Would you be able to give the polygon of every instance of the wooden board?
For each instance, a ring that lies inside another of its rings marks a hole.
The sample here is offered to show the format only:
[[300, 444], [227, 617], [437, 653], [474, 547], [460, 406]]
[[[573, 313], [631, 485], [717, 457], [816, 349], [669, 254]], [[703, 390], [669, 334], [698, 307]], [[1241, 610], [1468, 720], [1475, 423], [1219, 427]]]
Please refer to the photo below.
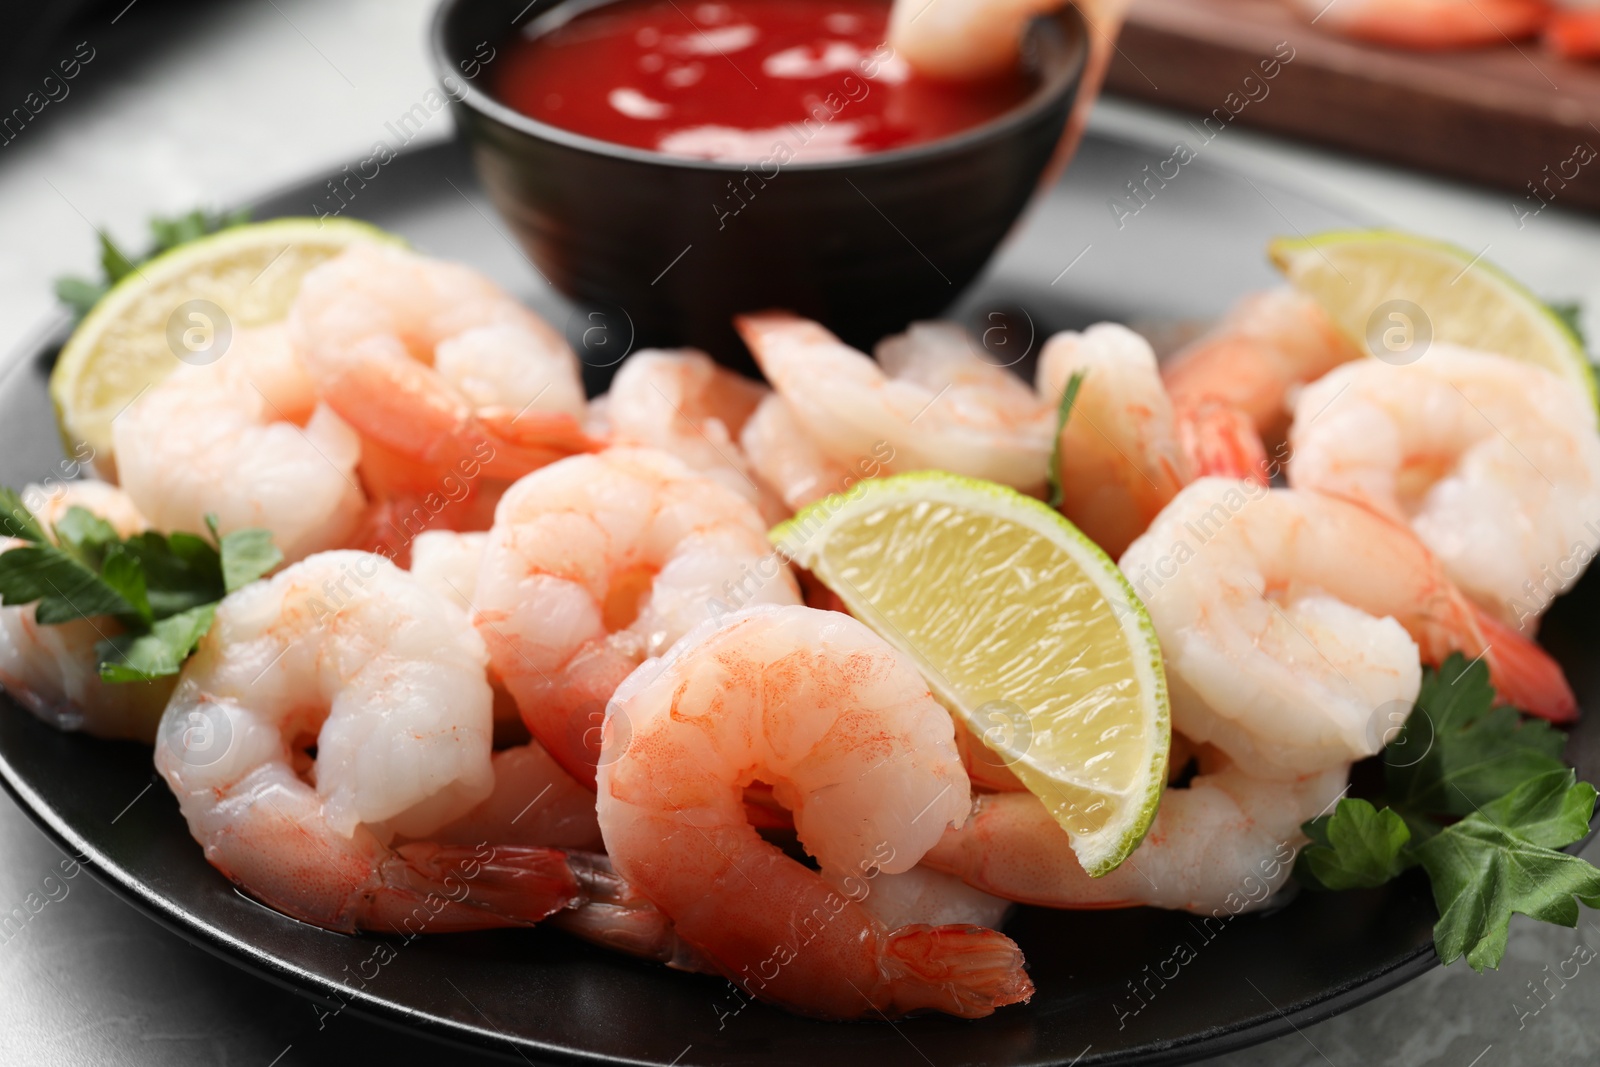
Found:
[[[1278, 0], [1135, 0], [1108, 76], [1108, 90], [1213, 118], [1212, 128], [1222, 127], [1222, 118], [1506, 189], [1508, 213], [1525, 221], [1545, 203], [1600, 210], [1600, 65], [1565, 62], [1545, 52], [1536, 40], [1467, 52], [1426, 54], [1381, 48], [1340, 38], [1307, 24]], [[1264, 82], [1260, 63], [1276, 53], [1294, 56]]]

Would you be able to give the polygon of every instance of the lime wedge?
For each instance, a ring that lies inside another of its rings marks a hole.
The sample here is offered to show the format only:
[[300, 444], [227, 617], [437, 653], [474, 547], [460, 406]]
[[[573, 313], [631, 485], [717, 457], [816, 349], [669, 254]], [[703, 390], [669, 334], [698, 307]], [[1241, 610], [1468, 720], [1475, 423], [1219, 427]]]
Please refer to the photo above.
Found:
[[1294, 286], [1316, 299], [1339, 325], [1380, 358], [1391, 358], [1396, 342], [1409, 344], [1420, 338], [1453, 343], [1537, 364], [1574, 383], [1600, 411], [1600, 391], [1582, 341], [1553, 309], [1508, 275], [1466, 249], [1394, 230], [1333, 231], [1304, 238], [1279, 238], [1268, 246], [1271, 260]]
[[1100, 876], [1118, 865], [1143, 840], [1163, 789], [1170, 738], [1168, 697], [1158, 641], [1149, 617], [1114, 562], [1069, 522], [1047, 505], [999, 485], [933, 470], [859, 482], [851, 491], [818, 501], [772, 531], [772, 542], [836, 593], [853, 614], [917, 661], [935, 694], [1043, 801], [1068, 834], [1086, 872]]
[[233, 328], [264, 325], [284, 319], [306, 272], [358, 241], [398, 243], [399, 239], [369, 224], [341, 219], [288, 218], [227, 229], [178, 247], [140, 266], [115, 286], [93, 308], [61, 350], [49, 383], [61, 433], [69, 453], [83, 457], [87, 445], [97, 470], [109, 477], [114, 471], [110, 421], [144, 390], [179, 367], [180, 354], [206, 360], [205, 345], [224, 344]]

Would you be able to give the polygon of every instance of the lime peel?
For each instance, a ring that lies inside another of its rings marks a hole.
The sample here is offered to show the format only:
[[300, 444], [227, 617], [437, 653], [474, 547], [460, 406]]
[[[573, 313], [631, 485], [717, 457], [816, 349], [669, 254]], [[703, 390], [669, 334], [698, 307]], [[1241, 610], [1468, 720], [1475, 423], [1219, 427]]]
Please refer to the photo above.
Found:
[[[1046, 504], [994, 483], [929, 470], [859, 482], [848, 491], [816, 502], [770, 532], [778, 549], [832, 589], [856, 616], [918, 663], [935, 695], [1041, 799], [1069, 835], [1084, 870], [1097, 877], [1116, 867], [1143, 840], [1165, 785], [1171, 712], [1154, 625], [1120, 570], [1095, 544]], [[996, 737], [985, 716], [1001, 705], [1020, 715], [1008, 737]]]
[[1398, 230], [1335, 230], [1306, 237], [1278, 238], [1268, 245], [1268, 257], [1295, 287], [1316, 299], [1333, 320], [1365, 350], [1372, 350], [1367, 338], [1370, 317], [1384, 302], [1403, 299], [1424, 310], [1433, 339], [1491, 352], [1539, 365], [1584, 389], [1600, 423], [1600, 384], [1582, 341], [1563, 316], [1500, 268], [1458, 246]]
[[348, 219], [285, 218], [231, 227], [181, 245], [143, 263], [115, 284], [84, 318], [60, 352], [50, 380], [50, 394], [68, 453], [81, 456], [90, 451], [95, 468], [106, 477], [114, 473], [110, 422], [132, 399], [176, 370], [180, 363], [168, 337], [171, 316], [189, 301], [210, 301], [226, 314], [229, 328], [262, 326], [283, 320], [307, 270], [356, 242], [404, 243], [373, 225]]

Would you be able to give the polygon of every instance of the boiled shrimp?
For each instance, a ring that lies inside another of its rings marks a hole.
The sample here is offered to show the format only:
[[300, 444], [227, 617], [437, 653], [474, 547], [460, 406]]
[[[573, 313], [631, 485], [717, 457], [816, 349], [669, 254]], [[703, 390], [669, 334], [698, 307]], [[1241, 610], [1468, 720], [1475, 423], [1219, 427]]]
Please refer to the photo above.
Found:
[[508, 845], [479, 837], [475, 845], [439, 842], [430, 835], [472, 811], [494, 789], [485, 648], [463, 613], [413, 577], [375, 554], [345, 551], [319, 554], [228, 596], [181, 678], [158, 730], [155, 763], [210, 862], [252, 896], [290, 916], [331, 930], [422, 934], [529, 925], [549, 917], [578, 935], [651, 958], [685, 961], [669, 922], [616, 876], [605, 857], [555, 848]]
[[1558, 666], [1530, 642], [1487, 632], [1481, 612], [1450, 582], [1439, 564], [1407, 528], [1351, 502], [1302, 490], [1269, 489], [1224, 479], [1206, 477], [1185, 488], [1122, 557], [1120, 565], [1150, 613], [1166, 659], [1174, 730], [1222, 749], [1244, 772], [1260, 777], [1294, 777], [1348, 764], [1382, 749], [1392, 710], [1412, 708], [1420, 687], [1420, 662], [1439, 663], [1452, 651], [1486, 659], [1498, 692], [1521, 707], [1555, 717], [1570, 717], [1576, 706]]
[[1121, 554], [1183, 486], [1202, 473], [1262, 478], [1266, 458], [1253, 428], [1230, 416], [1212, 401], [1176, 410], [1161, 381], [1154, 352], [1143, 338], [1124, 326], [1102, 322], [1081, 333], [1069, 331], [1053, 336], [1042, 349], [1035, 379], [1041, 395], [1058, 407], [1073, 375], [1081, 375], [1056, 447], [1060, 510], [1113, 557]]
[[[899, 874], [876, 873], [869, 883], [869, 891], [858, 902], [884, 928], [892, 930], [914, 925], [939, 926], [964, 925], [999, 930], [1012, 909], [1013, 902], [969, 885], [958, 877], [920, 864]], [[836, 892], [849, 892], [852, 884], [836, 872], [824, 871], [824, 879]]]
[[[1018, 948], [993, 930], [967, 925], [886, 927], [861, 906], [874, 874], [909, 870], [949, 825], [965, 820], [970, 801], [948, 713], [934, 700], [912, 662], [858, 622], [842, 614], [795, 606], [751, 609], [691, 633], [664, 658], [641, 667], [619, 689], [606, 720], [597, 805], [608, 853], [617, 870], [674, 921], [678, 935], [754, 996], [812, 1015], [846, 1018], [936, 1010], [978, 1018], [1032, 995]], [[756, 780], [768, 783], [792, 813], [801, 843], [840, 884], [839, 890], [762, 839], [744, 818], [743, 788]]]
[[751, 466], [740, 445], [740, 435], [770, 390], [733, 372], [721, 368], [702, 352], [646, 350], [633, 354], [621, 366], [606, 397], [605, 415], [613, 444], [653, 448], [670, 453], [691, 467], [751, 500], [769, 523], [776, 524], [789, 516], [790, 510], [754, 478]]
[[1322, 0], [1288, 0], [1290, 6], [1317, 26], [1334, 33], [1382, 45], [1422, 51], [1438, 51], [1500, 44], [1537, 33], [1547, 20], [1551, 7], [1543, 0], [1341, 0], [1331, 5]]
[[[107, 683], [99, 677], [97, 643], [122, 632], [118, 622], [108, 617], [80, 618], [65, 623], [40, 625], [33, 604], [0, 607], [0, 686], [41, 720], [61, 730], [82, 731], [102, 737], [150, 742], [176, 679], [166, 678], [145, 682]], [[142, 532], [148, 525], [123, 491], [98, 481], [71, 481], [50, 486], [28, 485], [21, 494], [22, 502], [48, 533], [74, 508], [81, 508], [109, 523], [122, 538]], [[26, 542], [0, 538], [0, 554]]]
[[362, 436], [362, 478], [379, 499], [441, 492], [440, 483], [471, 470], [469, 481], [514, 479], [559, 457], [597, 447], [582, 429], [585, 402], [576, 357], [560, 335], [481, 274], [462, 265], [435, 260], [385, 245], [356, 245], [308, 273], [290, 313], [290, 333], [323, 400]]
[[[895, 0], [890, 14], [889, 43], [896, 53], [922, 75], [949, 80], [977, 80], [1000, 75], [1016, 66], [1026, 25], [1031, 18], [1064, 7], [1067, 0]], [[1096, 38], [1105, 37], [1107, 52], [1129, 4], [1123, 0], [1090, 0], [1079, 5]], [[1099, 78], [1092, 83], [1097, 91]]]
[[1543, 609], [1578, 580], [1594, 550], [1595, 524], [1600, 518], [1600, 439], [1588, 396], [1540, 366], [1438, 343], [1414, 363], [1397, 367], [1374, 359], [1340, 367], [1303, 391], [1294, 411], [1290, 484], [1349, 497], [1411, 526], [1462, 590], [1503, 622], [1531, 634]]
[[1285, 288], [1250, 294], [1236, 303], [1211, 331], [1173, 355], [1162, 370], [1169, 395], [1180, 407], [1215, 400], [1249, 415], [1269, 447], [1280, 442], [1289, 422], [1289, 397], [1296, 386], [1318, 379], [1334, 367], [1363, 357], [1364, 352], [1337, 327], [1314, 299], [1291, 289]]
[[816, 449], [834, 464], [849, 470], [888, 453], [880, 465], [884, 473], [934, 469], [997, 481], [1038, 495], [1045, 488], [1055, 414], [1024, 382], [1008, 371], [983, 360], [975, 343], [953, 324], [919, 324], [904, 335], [879, 343], [877, 361], [840, 341], [820, 325], [784, 312], [740, 316], [735, 324], [766, 375]]
[[852, 469], [834, 461], [810, 438], [782, 397], [772, 393], [760, 403], [741, 431], [740, 444], [757, 479], [784, 503], [790, 511], [796, 511], [833, 493], [843, 492], [863, 477], [874, 477], [880, 473], [883, 460], [893, 454], [886, 441], [875, 447], [875, 455], [864, 458]]
[[1298, 848], [1306, 841], [1300, 825], [1330, 811], [1345, 790], [1349, 767], [1340, 765], [1299, 778], [1277, 781], [1252, 778], [1225, 762], [1196, 775], [1187, 787], [1167, 789], [1146, 838], [1118, 868], [1099, 878], [1088, 877], [1077, 860], [1069, 839], [1040, 800], [1028, 792], [979, 795], [972, 815], [962, 827], [949, 831], [922, 860], [925, 866], [959, 876], [969, 885], [1008, 900], [1047, 907], [1072, 909], [1147, 906], [1211, 914], [1236, 914], [1262, 907], [1289, 880]]
[[223, 533], [249, 527], [266, 528], [290, 563], [320, 550], [344, 546], [358, 523], [366, 500], [355, 476], [361, 452], [358, 436], [318, 396], [281, 326], [237, 331], [227, 352], [213, 364], [185, 365], [141, 396], [111, 424], [121, 486], [152, 525], [164, 531], [204, 531], [206, 515], [214, 515]]
[[475, 624], [488, 643], [495, 672], [514, 697], [528, 727], [570, 774], [592, 787], [603, 710], [617, 685], [647, 656], [658, 655], [702, 619], [751, 603], [794, 604], [800, 596], [793, 576], [767, 545], [765, 522], [748, 500], [664, 453], [645, 449], [612, 449], [596, 455], [571, 457], [521, 479], [500, 501], [477, 583]]
[[[493, 791], [476, 808], [428, 836], [435, 841], [465, 844], [485, 840], [508, 844], [532, 844], [585, 849], [597, 848], [599, 840], [592, 790], [568, 775], [537, 741], [529, 739], [514, 700], [490, 669], [496, 743], [509, 742], [493, 754]], [[478, 577], [489, 534], [432, 530], [420, 534], [413, 545], [410, 574], [471, 617], [474, 613]]]

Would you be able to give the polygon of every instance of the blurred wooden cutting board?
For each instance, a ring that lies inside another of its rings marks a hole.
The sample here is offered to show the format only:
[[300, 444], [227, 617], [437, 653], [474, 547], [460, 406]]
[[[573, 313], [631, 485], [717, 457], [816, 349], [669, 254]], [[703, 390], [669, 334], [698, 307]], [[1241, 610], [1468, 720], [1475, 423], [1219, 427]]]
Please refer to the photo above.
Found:
[[[1379, 48], [1336, 37], [1304, 22], [1278, 0], [1135, 0], [1108, 77], [1109, 90], [1188, 112], [1238, 111], [1230, 120], [1508, 189], [1508, 212], [1525, 222], [1544, 203], [1600, 210], [1600, 67], [1553, 58], [1532, 40], [1471, 52], [1424, 54]], [[1273, 57], [1281, 41], [1289, 43], [1294, 55], [1261, 90], [1259, 61]], [[1261, 98], [1237, 108], [1247, 90]]]

